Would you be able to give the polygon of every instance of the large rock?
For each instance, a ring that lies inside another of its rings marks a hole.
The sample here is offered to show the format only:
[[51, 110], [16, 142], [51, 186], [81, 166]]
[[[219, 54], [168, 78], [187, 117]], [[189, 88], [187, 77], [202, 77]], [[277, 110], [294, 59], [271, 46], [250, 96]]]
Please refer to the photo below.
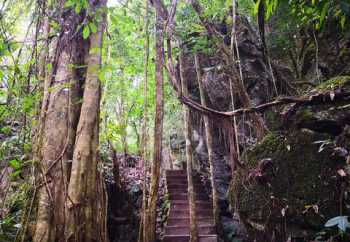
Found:
[[325, 222], [332, 217], [338, 216], [344, 207], [340, 208], [341, 185], [344, 181], [337, 171], [345, 165], [345, 157], [335, 156], [332, 145], [328, 144], [329, 135], [321, 134], [309, 130], [301, 129], [287, 134], [275, 133], [270, 134], [248, 154], [247, 170], [241, 170], [232, 184], [230, 193], [231, 203], [235, 206], [251, 236], [260, 241], [273, 241], [273, 237], [279, 241], [284, 241], [289, 234], [293, 237], [307, 237], [322, 229]]

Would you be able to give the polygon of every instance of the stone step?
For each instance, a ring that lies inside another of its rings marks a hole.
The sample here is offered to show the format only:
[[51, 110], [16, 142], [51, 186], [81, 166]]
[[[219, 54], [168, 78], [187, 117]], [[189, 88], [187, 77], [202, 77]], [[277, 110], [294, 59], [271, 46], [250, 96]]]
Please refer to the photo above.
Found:
[[167, 187], [168, 191], [170, 189], [186, 189], [187, 191], [187, 185], [185, 186], [184, 184], [174, 183], [176, 184], [171, 184], [167, 183]]
[[185, 170], [166, 170], [166, 175], [187, 175], [187, 171]]
[[[189, 210], [189, 206], [188, 201], [187, 202], [186, 200], [187, 204], [174, 204], [174, 202], [180, 202], [178, 201], [173, 201], [170, 207], [170, 209], [179, 210], [187, 210], [187, 211]], [[212, 205], [213, 204], [206, 205], [208, 204], [202, 204], [197, 202], [203, 202], [201, 201], [197, 201], [196, 205], [196, 209], [203, 209], [203, 210], [207, 209], [212, 211], [213, 210]]]
[[[188, 193], [171, 193], [173, 194], [169, 194], [170, 201], [171, 200], [188, 200]], [[207, 198], [206, 194], [195, 194], [195, 199], [197, 200], [204, 201], [208, 200], [208, 196]]]
[[[171, 181], [183, 180], [187, 180], [187, 175], [167, 175], [166, 178], [166, 180]], [[194, 177], [193, 176], [193, 181], [200, 182], [200, 180], [198, 178]]]
[[[190, 221], [189, 217], [177, 217], [175, 218], [168, 218], [167, 222], [167, 226], [186, 226], [188, 227], [190, 223]], [[198, 218], [197, 224], [200, 226], [214, 226], [214, 221], [212, 217], [201, 217], [203, 218]]]
[[[170, 188], [169, 190], [168, 188], [168, 192], [169, 196], [171, 194], [188, 193], [187, 189], [183, 188], [184, 189], [174, 188]], [[197, 194], [204, 195], [208, 197], [207, 193], [206, 191], [202, 191], [204, 190], [199, 188], [194, 188], [194, 192]]]
[[[186, 189], [187, 191], [187, 183], [175, 182], [173, 183], [167, 183], [167, 188], [169, 192], [169, 190], [178, 189]], [[193, 186], [196, 191], [196, 189], [200, 190], [204, 190], [203, 186], [201, 185], [203, 184], [198, 184], [194, 183]]]
[[[168, 193], [171, 194], [185, 193], [189, 192], [187, 190], [187, 188], [181, 188], [183, 189], [175, 188], [170, 188], [172, 189], [168, 189]], [[207, 193], [201, 188], [194, 188], [194, 192], [197, 194], [202, 194], [207, 195]]]
[[[166, 180], [170, 203], [170, 211], [165, 228], [165, 232], [163, 242], [189, 242], [190, 238], [190, 220], [189, 216], [188, 187], [187, 174], [186, 170], [166, 170]], [[208, 197], [200, 180], [195, 178], [193, 179], [196, 204], [196, 213], [199, 238], [198, 242], [217, 242], [218, 240], [214, 223], [212, 207], [212, 202]]]
[[[179, 234], [184, 235], [188, 235], [190, 234], [190, 230], [189, 227], [185, 226], [165, 226], [165, 234], [168, 235], [177, 235]], [[197, 227], [199, 235], [215, 234], [216, 233], [215, 226], [199, 226]]]
[[[170, 213], [168, 217], [168, 219], [176, 218], [189, 219], [189, 213], [187, 214], [183, 214], [181, 215], [173, 213]], [[196, 213], [197, 220], [198, 219], [214, 219], [212, 214], [206, 214], [200, 213]]]
[[[206, 201], [196, 201], [196, 205], [205, 206], [209, 207], [208, 208], [212, 207], [212, 201], [208, 200]], [[187, 205], [187, 206], [189, 205], [188, 201], [171, 201], [171, 205]]]
[[[166, 185], [168, 190], [171, 189], [186, 189], [187, 191], [188, 183], [186, 182], [181, 181], [177, 181], [175, 182], [167, 182], [167, 184]], [[195, 189], [203, 189], [204, 191], [204, 188], [202, 184], [200, 183], [194, 182], [193, 186], [194, 186]]]
[[[174, 209], [170, 208], [169, 217], [174, 216], [179, 217], [177, 216], [181, 216], [188, 215], [189, 214], [189, 210], [187, 206], [187, 209]], [[213, 216], [213, 211], [210, 209], [204, 208], [206, 209], [200, 208], [196, 208], [196, 214], [199, 215]]]
[[[190, 238], [190, 236], [188, 235], [165, 235], [163, 239], [163, 242], [189, 242]], [[217, 236], [218, 235], [203, 235], [198, 237], [198, 242], [216, 242], [218, 241]]]
[[179, 178], [186, 179], [187, 179], [187, 174], [167, 174], [166, 176], [167, 180], [169, 178], [170, 179], [174, 179], [178, 178], [181, 179]]
[[[168, 183], [179, 182], [182, 181], [180, 182], [185, 182], [189, 181], [187, 179], [187, 177], [179, 176], [173, 177], [171, 176], [169, 177], [170, 176], [166, 177], [167, 184]], [[202, 185], [201, 181], [198, 179], [193, 179], [193, 183], [199, 184]]]

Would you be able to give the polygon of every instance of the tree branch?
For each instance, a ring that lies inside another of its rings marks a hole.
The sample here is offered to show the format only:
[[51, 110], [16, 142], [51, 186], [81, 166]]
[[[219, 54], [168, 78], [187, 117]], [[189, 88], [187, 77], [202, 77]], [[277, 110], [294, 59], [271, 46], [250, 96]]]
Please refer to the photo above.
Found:
[[340, 88], [332, 91], [323, 92], [307, 96], [280, 97], [273, 101], [268, 103], [262, 104], [258, 106], [254, 107], [237, 109], [236, 111], [223, 112], [203, 106], [188, 97], [179, 94], [179, 100], [186, 105], [195, 110], [207, 115], [218, 116], [226, 118], [249, 113], [258, 112], [262, 112], [271, 107], [289, 104], [298, 104], [298, 106], [310, 106], [319, 105], [334, 104], [346, 101], [350, 101], [350, 91], [345, 91]]

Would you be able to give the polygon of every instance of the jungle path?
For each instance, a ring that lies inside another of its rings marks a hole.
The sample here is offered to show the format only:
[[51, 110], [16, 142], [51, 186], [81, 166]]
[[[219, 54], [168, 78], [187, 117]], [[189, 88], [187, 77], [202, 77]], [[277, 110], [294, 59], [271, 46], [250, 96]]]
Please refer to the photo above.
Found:
[[[187, 174], [185, 170], [166, 170], [166, 177], [167, 187], [169, 194], [170, 204], [170, 209], [165, 231], [163, 242], [188, 242], [190, 239], [190, 222], [189, 207], [187, 187], [188, 187], [187, 178]], [[194, 187], [196, 203], [196, 211], [198, 231], [198, 242], [217, 242], [218, 240], [214, 224], [213, 210], [211, 201], [206, 194], [203, 186], [198, 179], [194, 178]]]

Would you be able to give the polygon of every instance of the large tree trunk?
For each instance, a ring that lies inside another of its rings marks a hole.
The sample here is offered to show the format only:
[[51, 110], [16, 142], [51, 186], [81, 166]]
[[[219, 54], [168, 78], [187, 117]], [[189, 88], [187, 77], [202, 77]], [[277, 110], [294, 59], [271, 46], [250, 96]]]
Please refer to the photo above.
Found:
[[[187, 170], [188, 192], [189, 211], [190, 217], [190, 242], [198, 242], [198, 234], [196, 214], [196, 208], [194, 188], [193, 181], [192, 166], [193, 168], [193, 160], [192, 137], [192, 126], [189, 107], [188, 108], [184, 103], [183, 107], [184, 123], [184, 134], [186, 142], [186, 152]], [[180, 55], [179, 59], [180, 65], [180, 69], [181, 87], [183, 95], [188, 96], [188, 87], [187, 80], [184, 74], [184, 55], [183, 51], [180, 51]]]
[[[99, 24], [98, 31], [90, 36], [90, 51], [87, 62], [87, 72], [81, 112], [77, 130], [70, 182], [68, 188], [68, 199], [67, 203], [68, 207], [66, 233], [67, 241], [94, 242], [100, 242], [107, 241], [105, 212], [106, 200], [100, 198], [104, 193], [102, 176], [98, 171], [98, 163], [100, 162], [98, 149], [99, 137], [99, 125], [100, 95], [101, 85], [98, 76], [99, 70], [101, 63], [101, 52], [96, 52], [96, 49], [101, 49], [104, 26], [105, 16], [103, 16], [103, 22]], [[104, 0], [100, 0], [95, 8], [104, 7], [107, 2]]]
[[148, 217], [145, 225], [145, 229], [147, 229], [147, 237], [145, 238], [145, 242], [156, 242], [156, 224], [158, 191], [160, 176], [160, 168], [162, 156], [162, 145], [164, 105], [163, 96], [163, 77], [164, 55], [164, 28], [163, 30], [164, 22], [161, 16], [161, 9], [158, 7], [156, 7], [156, 110], [154, 130], [154, 139], [153, 160], [151, 174], [151, 182], [149, 199], [148, 204]]
[[[220, 223], [220, 216], [219, 218], [220, 213], [218, 201], [218, 194], [216, 188], [214, 165], [213, 158], [214, 160], [213, 145], [213, 138], [212, 133], [210, 128], [209, 117], [206, 115], [203, 116], [204, 122], [206, 139], [208, 154], [208, 160], [210, 171], [210, 178], [212, 190], [213, 207], [213, 211], [215, 227], [218, 229], [218, 227]], [[199, 54], [195, 54], [195, 66], [197, 75], [197, 79], [199, 88], [201, 103], [203, 106], [208, 107], [207, 103], [202, 82], [202, 76], [200, 62], [198, 55]]]
[[51, 76], [53, 80], [48, 80], [46, 84], [41, 118], [42, 126], [42, 141], [39, 137], [39, 148], [41, 152], [39, 156], [42, 160], [40, 166], [42, 185], [39, 190], [39, 200], [36, 230], [34, 240], [42, 242], [49, 241], [64, 241], [63, 237], [65, 220], [65, 197], [67, 193], [67, 188], [69, 168], [68, 165], [72, 157], [72, 152], [74, 143], [75, 131], [79, 114], [80, 105], [75, 101], [79, 99], [78, 94], [80, 87], [75, 69], [70, 66], [80, 64], [77, 59], [77, 46], [81, 39], [76, 38], [69, 44], [64, 40], [69, 37], [64, 35], [60, 38], [61, 44], [62, 52], [58, 53], [56, 74]]
[[[106, 224], [102, 220], [105, 213], [104, 204], [105, 198], [102, 193], [102, 180], [97, 176], [98, 138], [99, 85], [97, 77], [98, 65], [94, 65], [100, 60], [100, 54], [90, 54], [84, 98], [84, 108], [80, 120], [78, 137], [76, 139], [76, 131], [80, 113], [81, 86], [85, 78], [85, 68], [81, 68], [89, 46], [88, 41], [83, 40], [81, 33], [76, 31], [85, 19], [84, 11], [78, 15], [73, 9], [66, 9], [62, 12], [64, 1], [62, 1], [57, 12], [64, 15], [57, 17], [63, 20], [59, 37], [52, 45], [53, 58], [52, 65], [52, 72], [47, 74], [44, 87], [44, 94], [40, 117], [39, 136], [36, 140], [36, 153], [35, 158], [41, 161], [39, 167], [40, 187], [38, 191], [38, 205], [35, 234], [32, 241], [39, 242], [59, 242], [67, 241], [66, 236], [74, 237], [75, 241], [105, 241], [105, 229], [98, 229]], [[91, 48], [100, 48], [102, 35], [102, 24], [99, 31], [91, 36]], [[81, 174], [76, 170], [86, 168], [83, 181], [78, 182], [83, 191], [76, 189], [74, 185]], [[73, 234], [65, 229], [74, 227], [75, 220], [84, 221], [79, 224], [79, 231], [73, 231]], [[71, 207], [68, 211], [67, 205], [71, 206], [72, 201], [79, 207], [79, 211], [84, 211], [84, 217]], [[85, 199], [77, 201], [76, 197]], [[98, 95], [92, 97], [97, 91]], [[96, 239], [90, 239], [96, 235]], [[73, 171], [71, 176], [72, 163]]]

